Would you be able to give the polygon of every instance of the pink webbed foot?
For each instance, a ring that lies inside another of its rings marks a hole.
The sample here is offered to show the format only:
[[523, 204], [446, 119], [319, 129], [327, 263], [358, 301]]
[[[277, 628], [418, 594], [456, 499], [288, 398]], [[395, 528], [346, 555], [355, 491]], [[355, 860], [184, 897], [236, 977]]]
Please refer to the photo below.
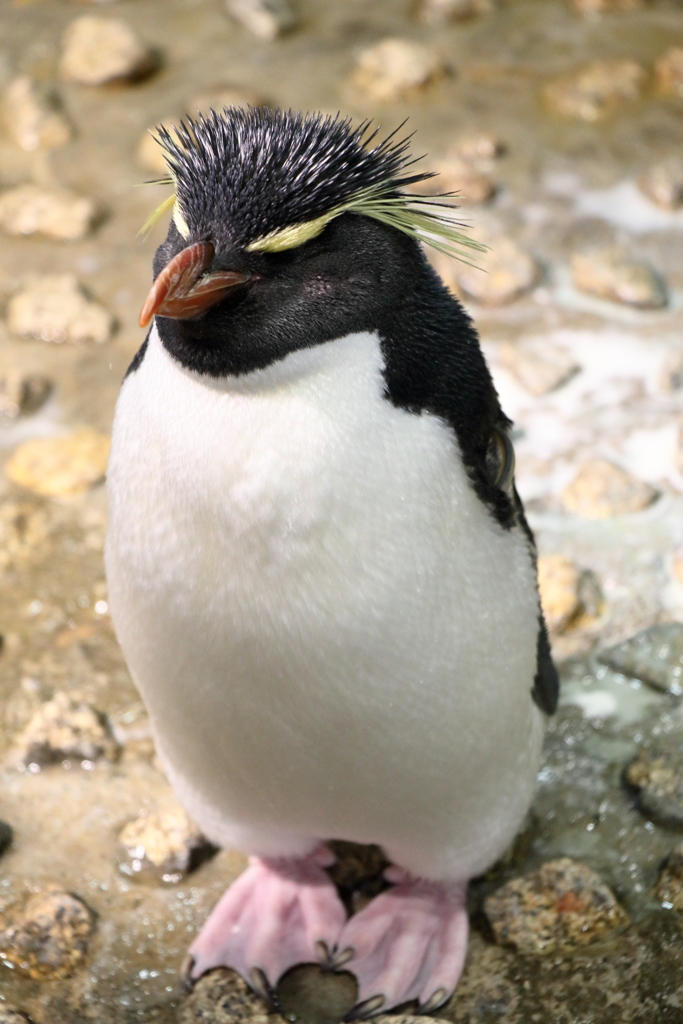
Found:
[[347, 922], [338, 941], [337, 966], [343, 965], [356, 976], [359, 985], [357, 1011], [366, 1016], [416, 1000], [423, 1011], [429, 1012], [443, 1004], [452, 993], [461, 975], [467, 950], [468, 922], [466, 907], [467, 884], [432, 882], [416, 878], [399, 868], [393, 867], [384, 876], [396, 885], [373, 899], [366, 907]]
[[305, 859], [251, 857], [247, 868], [224, 893], [190, 948], [182, 972], [185, 981], [190, 987], [202, 974], [215, 967], [222, 966], [234, 969], [262, 995], [268, 998], [269, 990], [288, 969], [296, 964], [315, 962], [328, 963], [346, 919], [346, 912], [324, 868], [334, 861], [334, 857], [327, 849], [321, 848]]

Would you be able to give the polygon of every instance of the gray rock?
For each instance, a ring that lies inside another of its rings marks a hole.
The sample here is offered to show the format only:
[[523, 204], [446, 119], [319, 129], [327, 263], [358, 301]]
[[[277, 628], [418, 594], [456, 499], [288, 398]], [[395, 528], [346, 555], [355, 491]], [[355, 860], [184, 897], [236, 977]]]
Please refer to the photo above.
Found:
[[40, 893], [31, 896], [23, 907], [10, 911], [0, 934], [0, 946], [2, 959], [12, 964], [22, 973], [36, 980], [46, 981], [67, 977], [80, 965], [86, 954], [89, 940], [94, 927], [94, 919], [90, 910], [79, 898], [61, 890], [58, 886], [53, 886]]
[[655, 889], [655, 896], [663, 905], [667, 909], [674, 909], [683, 913], [683, 844], [679, 844], [670, 854], [660, 872]]
[[640, 632], [619, 644], [602, 651], [598, 655], [599, 660], [614, 670], [628, 676], [640, 679], [657, 689], [677, 695], [683, 694], [683, 624], [678, 622], [656, 624]]
[[241, 24], [250, 32], [257, 37], [264, 40], [273, 40], [295, 27], [296, 19], [288, 0], [226, 0], [226, 5], [228, 12], [232, 18]]
[[41, 706], [18, 738], [8, 759], [11, 764], [44, 766], [70, 759], [92, 762], [102, 759], [115, 760], [119, 752], [118, 745], [112, 736], [104, 716], [89, 704], [65, 692], [58, 692], [52, 699]]
[[199, 1024], [204, 1021], [213, 1024], [242, 1024], [245, 1020], [255, 1024], [286, 1024], [285, 1018], [269, 1012], [267, 1005], [255, 994], [244, 980], [235, 972], [222, 967], [203, 975], [193, 987], [193, 991], [183, 1003], [178, 1014], [178, 1024]]
[[142, 816], [130, 822], [124, 827], [119, 836], [120, 857], [119, 868], [123, 873], [137, 881], [158, 881], [175, 884], [193, 869], [215, 849], [203, 835], [196, 824], [191, 821], [183, 809], [178, 806], [153, 814]]
[[25, 75], [13, 80], [6, 88], [3, 97], [3, 106], [4, 118], [9, 135], [20, 148], [28, 152], [56, 148], [65, 144], [72, 138], [72, 128], [64, 113], [58, 96], [46, 86]]
[[29, 235], [40, 233], [61, 240], [77, 240], [86, 236], [92, 227], [97, 213], [95, 204], [90, 200], [66, 190], [45, 189], [33, 184], [25, 184], [0, 192], [0, 229], [12, 235]]
[[678, 826], [683, 825], [683, 759], [680, 743], [669, 742], [641, 750], [637, 757], [627, 767], [624, 774], [625, 782], [636, 791], [641, 809], [644, 813], [663, 824]]

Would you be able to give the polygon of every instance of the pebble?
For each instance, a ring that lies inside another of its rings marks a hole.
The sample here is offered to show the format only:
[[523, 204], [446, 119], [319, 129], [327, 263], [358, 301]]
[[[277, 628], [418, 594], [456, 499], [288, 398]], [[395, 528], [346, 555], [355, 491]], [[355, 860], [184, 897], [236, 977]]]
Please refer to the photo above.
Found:
[[247, 1021], [251, 1024], [286, 1024], [285, 1018], [277, 1014], [270, 1014], [264, 1003], [236, 972], [223, 968], [218, 968], [202, 976], [194, 986], [190, 995], [183, 1003], [178, 1014], [178, 1024], [199, 1024], [204, 1021], [213, 1024], [242, 1024]]
[[564, 348], [553, 344], [544, 339], [502, 343], [498, 350], [499, 359], [526, 391], [533, 395], [540, 396], [555, 390], [564, 384], [579, 372], [581, 367]]
[[647, 5], [648, 0], [572, 0], [572, 5], [579, 13], [591, 16], [641, 9]]
[[93, 762], [102, 759], [112, 761], [117, 759], [119, 748], [109, 729], [105, 717], [91, 705], [63, 691], [58, 691], [51, 700], [41, 705], [17, 739], [9, 758], [10, 764], [47, 766], [70, 759]]
[[642, 193], [659, 207], [668, 211], [674, 211], [683, 206], [683, 160], [677, 157], [673, 157], [649, 168], [638, 180], [638, 185]]
[[538, 557], [538, 584], [541, 603], [546, 623], [551, 633], [562, 633], [581, 612], [580, 588], [580, 569], [570, 558], [560, 554], [550, 554]]
[[5, 471], [11, 481], [41, 495], [57, 498], [71, 498], [88, 490], [103, 480], [105, 474], [111, 438], [89, 428], [83, 428], [63, 437], [36, 438], [26, 442], [15, 451], [6, 464]]
[[683, 912], [683, 844], [679, 844], [671, 853], [665, 862], [660, 873], [655, 889], [655, 895], [667, 908]]
[[387, 38], [361, 52], [352, 76], [352, 84], [372, 99], [382, 102], [390, 102], [425, 87], [444, 71], [443, 61], [433, 48], [401, 38]]
[[641, 750], [636, 758], [627, 766], [624, 777], [627, 783], [637, 791], [641, 811], [664, 825], [683, 826], [683, 759], [679, 743], [666, 745]]
[[128, 876], [140, 881], [154, 880], [169, 883], [177, 883], [214, 849], [205, 838], [197, 826], [179, 806], [162, 812], [139, 817], [125, 825], [119, 836], [120, 852], [119, 869]]
[[462, 159], [471, 163], [488, 162], [499, 158], [505, 154], [506, 150], [505, 144], [495, 136], [483, 134], [461, 137], [454, 147], [455, 151]]
[[679, 351], [670, 351], [666, 357], [661, 370], [659, 380], [659, 386], [666, 391], [675, 391], [683, 388], [683, 352]]
[[533, 257], [513, 240], [505, 236], [492, 239], [481, 239], [491, 246], [489, 251], [478, 256], [479, 262], [475, 268], [454, 261], [453, 272], [459, 287], [465, 295], [482, 305], [496, 307], [512, 302], [533, 288], [539, 276], [539, 268]]
[[35, 980], [46, 981], [67, 977], [80, 965], [86, 954], [89, 940], [94, 927], [94, 918], [87, 906], [77, 897], [54, 886], [30, 897], [22, 909], [15, 912], [0, 934], [0, 957]]
[[421, 19], [430, 26], [441, 26], [453, 21], [462, 21], [492, 11], [492, 5], [491, 0], [424, 0], [420, 9]]
[[653, 503], [658, 496], [658, 492], [651, 486], [620, 467], [604, 459], [590, 459], [585, 461], [574, 479], [562, 492], [562, 500], [566, 510], [586, 519], [594, 520], [641, 511]]
[[56, 148], [66, 144], [72, 137], [72, 127], [63, 112], [57, 95], [43, 84], [37, 82], [28, 76], [20, 76], [12, 81], [5, 90], [3, 98], [3, 111], [5, 123], [10, 137], [20, 148], [28, 152]]
[[599, 940], [607, 933], [628, 923], [627, 915], [617, 902], [612, 892], [596, 873], [583, 864], [566, 857], [544, 863], [540, 869], [508, 883], [485, 900], [484, 909], [497, 943], [513, 947], [523, 954], [550, 953], [559, 950], [586, 945]]
[[547, 105], [555, 112], [563, 116], [593, 122], [605, 117], [624, 101], [637, 99], [641, 93], [646, 79], [646, 73], [640, 65], [631, 60], [598, 61], [569, 75], [563, 76], [546, 85], [543, 90], [543, 97]]
[[64, 35], [60, 65], [60, 75], [65, 80], [88, 85], [102, 85], [109, 82], [138, 80], [153, 70], [154, 62], [151, 51], [138, 37], [125, 21], [93, 15], [84, 15], [74, 20], [68, 27]]
[[20, 371], [10, 371], [0, 376], [0, 419], [11, 420], [19, 416], [33, 413], [40, 409], [52, 391], [52, 383], [48, 378], [38, 374], [25, 374]]
[[37, 276], [9, 300], [7, 312], [7, 324], [12, 333], [58, 343], [104, 343], [110, 338], [113, 328], [113, 318], [105, 308], [89, 297], [73, 274]]
[[618, 248], [609, 248], [572, 254], [570, 261], [573, 283], [579, 291], [612, 301], [642, 309], [658, 309], [666, 306], [668, 302], [667, 290], [661, 279], [648, 264], [632, 259]]
[[654, 69], [656, 85], [662, 92], [679, 96], [683, 96], [683, 47], [673, 47], [664, 52], [655, 63]]
[[427, 185], [431, 193], [456, 193], [458, 202], [464, 200], [471, 205], [480, 205], [489, 201], [495, 194], [496, 186], [488, 175], [478, 170], [472, 162], [465, 159], [455, 153], [452, 153], [434, 164], [434, 169], [439, 176], [428, 180]]
[[92, 201], [66, 190], [50, 190], [31, 184], [25, 184], [0, 192], [0, 228], [12, 235], [28, 235], [39, 233], [61, 240], [77, 240], [86, 236], [92, 227], [96, 216], [96, 207]]
[[638, 633], [624, 641], [599, 653], [598, 660], [618, 672], [630, 677], [637, 678], [657, 689], [680, 696], [683, 692], [683, 624], [678, 622], [656, 624]]
[[274, 40], [294, 27], [296, 23], [296, 18], [287, 0], [226, 0], [226, 7], [231, 17], [242, 25], [257, 38], [268, 41]]

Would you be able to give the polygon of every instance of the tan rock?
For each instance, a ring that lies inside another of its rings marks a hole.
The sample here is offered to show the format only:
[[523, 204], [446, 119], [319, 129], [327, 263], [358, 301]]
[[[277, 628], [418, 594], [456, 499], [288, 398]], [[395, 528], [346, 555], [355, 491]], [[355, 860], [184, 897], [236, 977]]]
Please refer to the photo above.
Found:
[[25, 1013], [5, 1004], [4, 1006], [0, 1007], [0, 1024], [33, 1024], [30, 1017]]
[[102, 344], [112, 335], [113, 319], [104, 307], [89, 297], [73, 274], [37, 276], [8, 302], [7, 321], [10, 331], [15, 334], [34, 337], [48, 342], [93, 343]]
[[497, 943], [512, 947], [525, 954], [547, 953], [583, 946], [602, 939], [608, 933], [627, 924], [628, 918], [611, 891], [596, 873], [586, 866], [568, 857], [544, 863], [539, 870], [511, 881], [486, 899], [484, 909]]
[[677, 157], [673, 157], [649, 168], [638, 180], [638, 185], [643, 194], [658, 206], [668, 211], [674, 211], [683, 206], [683, 161]]
[[196, 824], [192, 822], [182, 808], [178, 806], [158, 813], [139, 817], [125, 825], [119, 836], [120, 855], [118, 868], [125, 874], [137, 880], [147, 880], [152, 879], [169, 883], [177, 883], [196, 865], [202, 852], [211, 848]]
[[52, 389], [52, 385], [48, 378], [38, 374], [25, 374], [17, 370], [12, 370], [0, 375], [0, 419], [11, 420], [19, 416], [35, 412], [44, 404]]
[[226, 0], [226, 5], [228, 12], [232, 18], [244, 26], [247, 30], [258, 38], [268, 41], [272, 41], [293, 28], [297, 22], [288, 0]]
[[459, 202], [463, 200], [469, 205], [480, 205], [489, 201], [495, 194], [496, 186], [489, 176], [481, 172], [470, 162], [463, 159], [452, 152], [451, 154], [436, 162], [434, 168], [438, 176], [425, 183], [430, 194], [455, 193], [455, 201]]
[[45, 549], [45, 543], [50, 534], [51, 528], [50, 519], [46, 509], [26, 501], [10, 501], [0, 503], [0, 567], [4, 570], [11, 568], [23, 568], [22, 564], [33, 557], [40, 557]]
[[462, 136], [455, 144], [454, 151], [460, 158], [470, 163], [489, 162], [504, 155], [506, 151], [506, 145], [495, 136], [483, 134]]
[[60, 63], [60, 75], [66, 80], [88, 85], [99, 85], [118, 80], [132, 80], [142, 77], [152, 69], [154, 63], [150, 49], [137, 36], [127, 23], [121, 20], [92, 15], [83, 15], [72, 22], [65, 32]]
[[539, 273], [538, 265], [531, 255], [510, 238], [505, 237], [489, 238], [484, 239], [491, 249], [482, 255], [476, 267], [456, 263], [454, 272], [457, 278], [458, 285], [464, 295], [485, 306], [502, 306], [515, 300], [531, 289], [536, 283]]
[[502, 343], [499, 349], [499, 358], [502, 363], [528, 392], [534, 395], [543, 395], [560, 387], [580, 371], [581, 367], [565, 349], [541, 339], [535, 339], [516, 343]]
[[562, 501], [567, 510], [585, 519], [596, 520], [643, 510], [653, 503], [658, 496], [658, 492], [652, 487], [615, 464], [603, 459], [592, 459], [584, 462], [576, 477], [565, 489], [562, 494]]
[[563, 76], [545, 86], [543, 90], [543, 97], [547, 105], [555, 112], [566, 117], [593, 122], [604, 118], [625, 101], [634, 100], [640, 96], [647, 77], [643, 68], [632, 60], [613, 60], [596, 62], [572, 74]]
[[164, 155], [164, 151], [156, 138], [156, 129], [162, 127], [172, 132], [173, 128], [179, 123], [179, 118], [165, 118], [148, 128], [140, 138], [136, 150], [136, 156], [139, 163], [148, 170], [160, 175], [167, 175], [169, 170]]
[[590, 16], [593, 15], [598, 15], [642, 9], [648, 5], [649, 0], [572, 0], [572, 5], [579, 13]]
[[110, 445], [110, 438], [89, 428], [83, 428], [63, 437], [33, 439], [22, 444], [9, 459], [5, 468], [7, 476], [12, 482], [41, 495], [58, 498], [71, 498], [93, 487], [104, 478]]
[[427, 24], [433, 26], [444, 25], [452, 21], [462, 21], [491, 11], [493, 7], [491, 0], [423, 0], [420, 10], [420, 17]]
[[580, 571], [574, 562], [568, 557], [558, 554], [551, 554], [538, 557], [538, 582], [541, 604], [548, 629], [552, 633], [562, 633], [582, 610], [579, 591], [580, 579]]
[[21, 76], [12, 80], [5, 90], [3, 97], [3, 115], [9, 135], [19, 147], [28, 152], [59, 147], [68, 142], [72, 136], [71, 126], [64, 114], [58, 98], [54, 92], [27, 76]]
[[660, 872], [655, 889], [655, 896], [668, 909], [674, 909], [683, 913], [683, 844], [679, 844], [670, 854]]
[[[638, 754], [626, 767], [624, 777], [629, 786], [636, 790], [640, 809], [650, 818], [664, 825], [680, 828], [683, 823], [683, 760], [679, 743], [664, 740], [661, 744], [641, 748]], [[680, 681], [676, 687], [677, 695], [681, 694]]]
[[17, 739], [8, 758], [10, 764], [17, 765], [35, 764], [42, 766], [59, 763], [66, 759], [94, 762], [101, 759], [114, 760], [118, 757], [118, 746], [111, 734], [104, 716], [88, 703], [68, 693], [58, 691], [51, 700], [41, 705]]
[[659, 57], [654, 66], [656, 84], [659, 90], [665, 93], [679, 96], [683, 96], [683, 47], [672, 47]]
[[573, 283], [578, 290], [604, 299], [643, 309], [658, 309], [666, 306], [668, 302], [667, 292], [661, 279], [649, 265], [631, 258], [617, 247], [572, 254], [570, 262]]
[[9, 961], [20, 972], [36, 980], [47, 981], [70, 976], [84, 959], [94, 924], [93, 914], [78, 897], [63, 891], [57, 886], [52, 886], [45, 891], [31, 896], [23, 907], [10, 913], [0, 936], [0, 945], [3, 961]]
[[398, 38], [387, 38], [360, 53], [352, 78], [352, 84], [371, 98], [380, 102], [390, 102], [425, 87], [444, 71], [443, 61], [435, 50], [425, 45]]
[[41, 188], [32, 184], [26, 184], [0, 192], [0, 228], [11, 235], [28, 235], [39, 233], [61, 240], [77, 240], [86, 236], [93, 225], [96, 215], [96, 207], [92, 201], [65, 190], [56, 191]]

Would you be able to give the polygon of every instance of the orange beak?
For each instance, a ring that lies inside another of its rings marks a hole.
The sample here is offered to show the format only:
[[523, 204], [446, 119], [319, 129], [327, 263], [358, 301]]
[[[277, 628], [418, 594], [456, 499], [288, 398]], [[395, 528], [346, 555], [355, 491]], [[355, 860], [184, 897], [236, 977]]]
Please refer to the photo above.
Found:
[[175, 319], [185, 319], [199, 314], [218, 302], [234, 287], [245, 283], [251, 275], [237, 271], [220, 271], [201, 277], [213, 260], [215, 247], [209, 242], [201, 242], [187, 247], [175, 256], [156, 278], [143, 305], [139, 318], [139, 326], [145, 328], [156, 314]]

